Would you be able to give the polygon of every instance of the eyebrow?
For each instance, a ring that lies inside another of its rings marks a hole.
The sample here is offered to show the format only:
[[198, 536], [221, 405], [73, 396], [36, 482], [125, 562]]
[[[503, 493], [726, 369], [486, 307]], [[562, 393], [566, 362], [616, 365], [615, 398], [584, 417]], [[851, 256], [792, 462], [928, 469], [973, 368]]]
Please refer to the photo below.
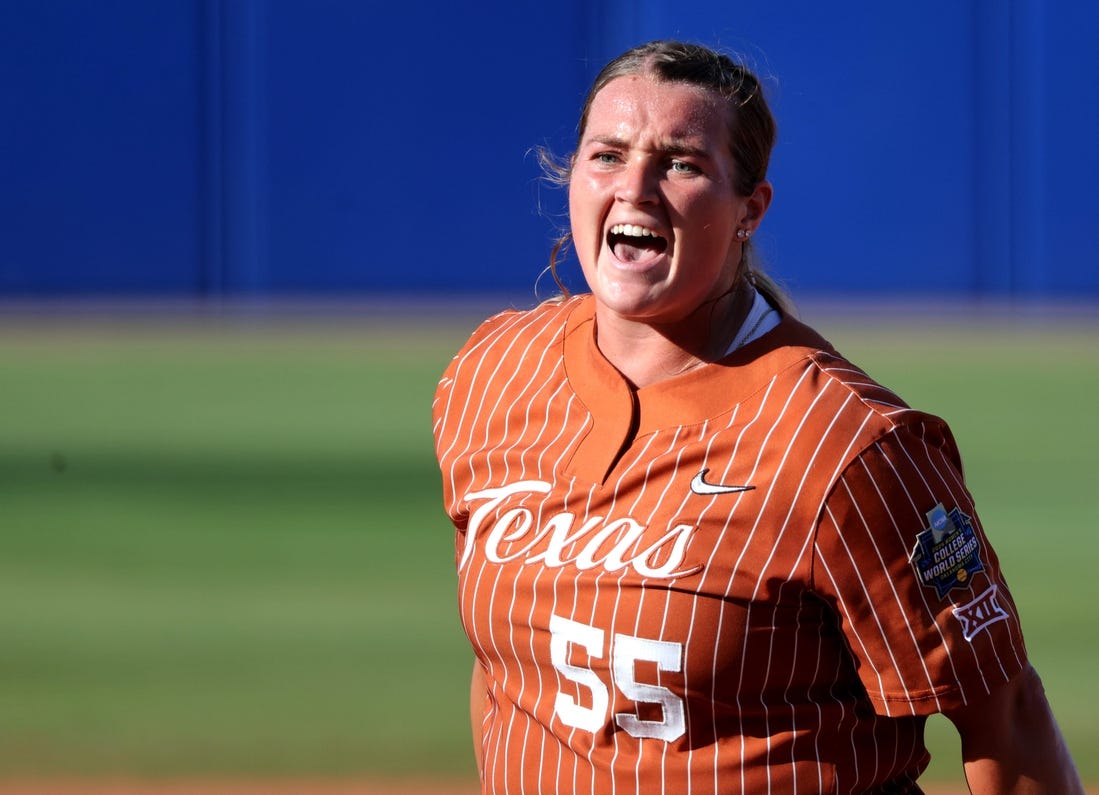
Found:
[[[687, 143], [684, 139], [674, 138], [657, 146], [660, 152], [673, 155], [687, 155], [707, 159], [711, 156], [707, 150]], [[612, 135], [596, 135], [583, 141], [585, 145], [594, 143], [617, 148], [629, 148], [629, 143], [624, 140]]]

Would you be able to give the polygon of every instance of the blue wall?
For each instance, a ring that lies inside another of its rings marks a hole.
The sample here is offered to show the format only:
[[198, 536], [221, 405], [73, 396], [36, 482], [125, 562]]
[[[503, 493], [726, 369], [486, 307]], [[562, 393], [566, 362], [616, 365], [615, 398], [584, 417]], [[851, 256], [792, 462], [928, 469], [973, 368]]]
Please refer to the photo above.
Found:
[[0, 295], [109, 294], [251, 295], [501, 291], [529, 300], [565, 209], [562, 192], [540, 185], [532, 147], [571, 148], [578, 109], [588, 83], [605, 60], [634, 43], [663, 36], [700, 40], [741, 52], [767, 76], [781, 133], [772, 168], [776, 201], [757, 240], [770, 269], [797, 294], [913, 291], [961, 296], [1099, 296], [1099, 238], [1090, 229], [1099, 214], [1099, 76], [1099, 5], [1088, 0], [927, 0], [918, 4], [801, 0], [735, 5], [717, 0], [586, 0], [419, 4], [346, 0], [99, 0], [14, 0], [0, 4], [0, 233]]

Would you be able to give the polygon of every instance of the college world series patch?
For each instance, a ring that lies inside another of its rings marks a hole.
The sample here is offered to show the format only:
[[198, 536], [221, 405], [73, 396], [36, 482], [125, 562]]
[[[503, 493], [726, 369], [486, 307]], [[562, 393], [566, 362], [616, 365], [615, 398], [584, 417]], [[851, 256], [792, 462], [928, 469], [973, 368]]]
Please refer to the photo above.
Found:
[[980, 544], [971, 524], [970, 517], [955, 507], [948, 512], [940, 502], [926, 514], [929, 522], [929, 527], [917, 535], [917, 542], [911, 556], [911, 561], [915, 569], [921, 585], [935, 588], [938, 597], [942, 599], [954, 588], [969, 588], [972, 575], [984, 570], [980, 557]]

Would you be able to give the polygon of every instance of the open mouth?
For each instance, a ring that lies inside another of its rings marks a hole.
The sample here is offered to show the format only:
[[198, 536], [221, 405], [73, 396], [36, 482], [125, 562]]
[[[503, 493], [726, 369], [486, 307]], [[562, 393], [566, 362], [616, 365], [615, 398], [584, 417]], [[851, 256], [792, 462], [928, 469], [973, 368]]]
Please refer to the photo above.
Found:
[[668, 243], [665, 238], [649, 228], [628, 224], [619, 224], [611, 227], [607, 237], [607, 243], [614, 254], [621, 261], [630, 263], [643, 261], [661, 255], [667, 248]]

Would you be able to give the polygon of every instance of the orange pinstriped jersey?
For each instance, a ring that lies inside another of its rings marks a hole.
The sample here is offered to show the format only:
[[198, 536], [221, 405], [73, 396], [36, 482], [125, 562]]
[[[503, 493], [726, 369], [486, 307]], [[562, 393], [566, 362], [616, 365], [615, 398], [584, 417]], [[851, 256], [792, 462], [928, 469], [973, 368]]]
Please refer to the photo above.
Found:
[[598, 351], [594, 335], [594, 301], [588, 296], [495, 317], [482, 325], [446, 370], [434, 403], [434, 430], [447, 511], [455, 526], [460, 615], [489, 686], [483, 729], [484, 786], [487, 792], [722, 793], [919, 792], [913, 781], [928, 762], [921, 734], [925, 715], [981, 699], [1025, 666], [1025, 651], [1014, 606], [974, 511], [951, 435], [941, 420], [910, 408], [836, 353], [824, 340], [792, 318], [721, 361], [634, 391]]

